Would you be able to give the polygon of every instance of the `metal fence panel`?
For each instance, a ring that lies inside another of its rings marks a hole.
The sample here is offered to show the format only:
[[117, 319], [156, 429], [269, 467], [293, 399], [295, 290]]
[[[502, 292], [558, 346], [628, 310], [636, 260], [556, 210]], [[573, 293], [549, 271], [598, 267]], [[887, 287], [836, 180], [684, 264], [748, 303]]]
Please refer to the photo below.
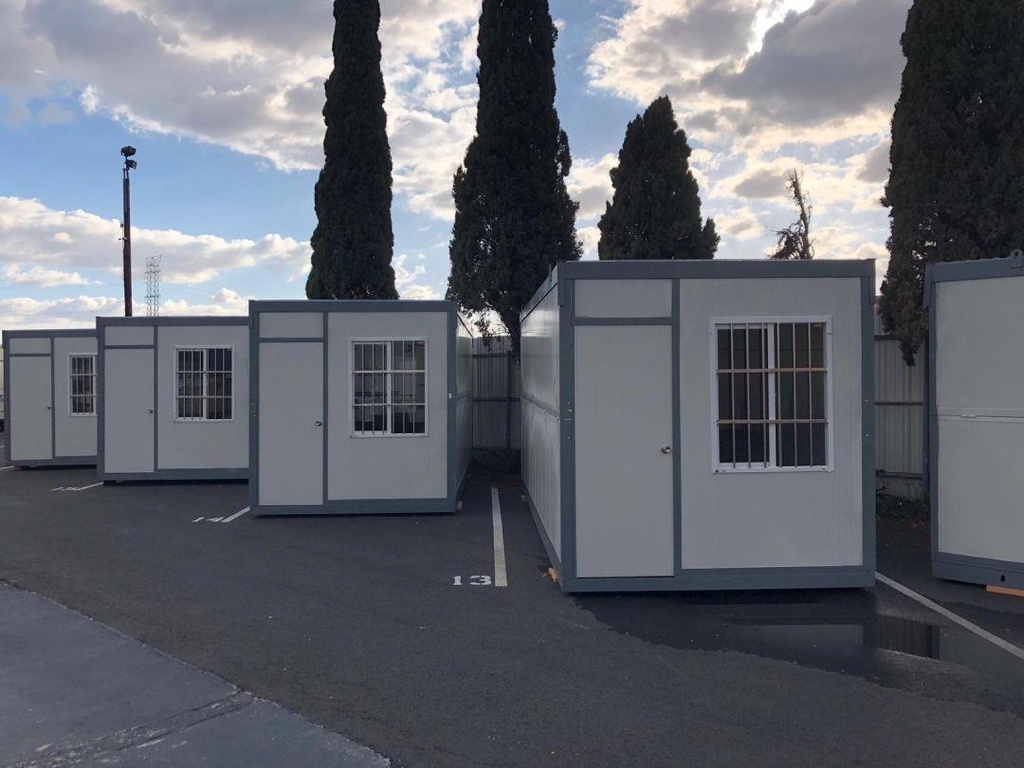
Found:
[[510, 340], [507, 336], [492, 337], [490, 346], [486, 345], [483, 338], [475, 338], [473, 344], [474, 384], [474, 448], [520, 450], [520, 368], [512, 356]]

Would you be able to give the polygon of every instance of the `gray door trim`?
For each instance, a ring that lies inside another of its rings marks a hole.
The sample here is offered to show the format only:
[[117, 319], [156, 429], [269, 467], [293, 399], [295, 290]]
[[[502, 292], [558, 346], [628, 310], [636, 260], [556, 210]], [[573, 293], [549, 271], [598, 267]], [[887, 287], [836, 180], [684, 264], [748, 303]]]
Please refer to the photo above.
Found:
[[670, 282], [671, 290], [671, 309], [672, 313], [671, 326], [671, 373], [673, 456], [672, 460], [673, 472], [673, 510], [674, 572], [678, 577], [682, 572], [682, 558], [681, 554], [682, 536], [682, 490], [681, 389], [681, 314], [680, 299], [681, 283], [677, 279]]
[[56, 400], [56, 371], [55, 346], [53, 336], [49, 338], [50, 351], [50, 403], [49, 410], [50, 432], [50, 460], [57, 459], [56, 420], [55, 416]]
[[329, 332], [329, 314], [324, 311], [321, 315], [322, 323], [322, 337], [315, 342], [322, 345], [323, 386], [322, 399], [322, 430], [321, 434], [322, 448], [322, 476], [321, 505], [326, 504], [329, 496], [329, 473], [330, 469], [329, 456], [329, 431], [330, 427], [329, 414], [330, 373], [329, 360], [330, 341]]

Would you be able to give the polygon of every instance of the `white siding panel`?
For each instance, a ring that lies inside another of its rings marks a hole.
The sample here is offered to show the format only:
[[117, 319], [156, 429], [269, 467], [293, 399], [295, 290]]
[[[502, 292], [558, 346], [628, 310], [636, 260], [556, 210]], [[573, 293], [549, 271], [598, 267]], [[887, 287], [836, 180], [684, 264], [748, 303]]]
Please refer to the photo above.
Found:
[[575, 280], [575, 313], [577, 317], [633, 318], [640, 317], [671, 317], [672, 285], [671, 280], [605, 280]]
[[49, 354], [51, 350], [51, 340], [48, 338], [38, 338], [34, 337], [22, 338], [11, 337], [8, 341], [9, 349], [11, 355], [26, 354]]
[[284, 338], [322, 338], [323, 328], [323, 318], [322, 313], [285, 313], [263, 312], [259, 316], [259, 331], [261, 339]]
[[522, 469], [524, 479], [548, 537], [561, 559], [561, 503], [559, 418], [529, 402], [523, 402], [524, 443]]
[[152, 345], [154, 338], [154, 330], [152, 326], [127, 326], [117, 327], [107, 326], [105, 332], [105, 343], [106, 347], [121, 346]]
[[[55, 399], [54, 407], [55, 435], [55, 455], [63, 457], [73, 457], [94, 458], [97, 452], [98, 419], [96, 415], [71, 415], [70, 390], [70, 354], [95, 354], [97, 350], [97, 342], [95, 338], [79, 337], [54, 337], [54, 366], [56, 374], [54, 383]], [[98, 366], [96, 383], [98, 388]]]
[[[862, 410], [862, 343], [861, 312], [871, 308], [861, 305], [861, 287], [859, 279], [719, 279], [680, 281], [681, 345], [682, 523], [682, 568], [800, 567], [860, 565], [863, 561], [863, 485], [861, 444]], [[713, 472], [712, 437], [714, 426], [711, 403], [710, 322], [713, 317], [790, 317], [827, 316], [831, 318], [832, 445], [834, 471], [811, 470], [782, 472], [718, 473]]]
[[1021, 447], [1024, 443], [1024, 419], [995, 421], [939, 418], [938, 489], [936, 498], [939, 552], [1017, 562], [1024, 560], [1024, 515], [1021, 508], [1024, 495], [1024, 475], [1020, 467]]
[[556, 286], [534, 309], [523, 324], [521, 329], [522, 387], [522, 395], [553, 409], [559, 409], [559, 319], [558, 290]]
[[[193, 326], [160, 326], [158, 336], [159, 348], [157, 352], [158, 400], [157, 414], [159, 418], [157, 464], [158, 470], [191, 469], [246, 469], [249, 462], [249, 329], [247, 325], [197, 325]], [[176, 351], [178, 347], [198, 348], [231, 347], [233, 352], [232, 373], [233, 396], [232, 421], [178, 421], [176, 417]]]
[[[346, 312], [330, 314], [328, 321], [329, 358], [328, 365], [329, 408], [328, 415], [328, 500], [384, 499], [442, 499], [447, 497], [447, 356], [448, 314], [441, 312]], [[359, 437], [353, 435], [351, 358], [353, 340], [417, 339], [427, 339], [427, 435]]]

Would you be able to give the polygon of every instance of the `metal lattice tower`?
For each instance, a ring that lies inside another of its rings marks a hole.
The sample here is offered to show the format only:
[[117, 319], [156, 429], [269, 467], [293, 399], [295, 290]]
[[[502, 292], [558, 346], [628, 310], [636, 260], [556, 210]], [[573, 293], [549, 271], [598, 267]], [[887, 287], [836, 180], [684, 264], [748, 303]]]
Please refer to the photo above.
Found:
[[155, 317], [159, 315], [160, 291], [160, 277], [161, 267], [160, 267], [162, 256], [146, 258], [146, 294], [147, 316]]

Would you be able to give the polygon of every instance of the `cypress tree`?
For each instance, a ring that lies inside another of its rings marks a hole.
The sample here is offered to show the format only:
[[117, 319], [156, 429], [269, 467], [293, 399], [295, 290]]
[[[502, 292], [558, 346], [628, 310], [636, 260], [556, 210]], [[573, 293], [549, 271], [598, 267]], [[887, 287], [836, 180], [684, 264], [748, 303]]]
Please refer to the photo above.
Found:
[[914, 0], [901, 41], [906, 63], [892, 124], [891, 172], [882, 203], [890, 209], [889, 263], [879, 307], [885, 327], [898, 338], [908, 363], [927, 337], [927, 317], [922, 305], [925, 266], [933, 262], [1001, 257], [1024, 245], [1024, 3], [1018, 0]]
[[628, 124], [618, 164], [611, 172], [614, 194], [598, 224], [601, 234], [597, 250], [601, 260], [637, 259], [709, 259], [714, 257], [719, 240], [713, 220], [702, 221], [698, 185], [688, 164], [691, 152], [685, 132], [678, 127], [669, 97], [662, 96]]
[[478, 76], [479, 96], [475, 136], [467, 150], [463, 164], [455, 173], [453, 184], [455, 216], [450, 247], [451, 271], [447, 295], [475, 317], [478, 325], [486, 334], [488, 309], [498, 315], [511, 337], [515, 354], [519, 352], [519, 312], [557, 261], [579, 259], [582, 250], [573, 226], [578, 205], [570, 199], [564, 181], [572, 166], [567, 136], [561, 128], [555, 108], [554, 50], [557, 34], [546, 0], [483, 0], [477, 51], [480, 63]]
[[398, 299], [391, 262], [394, 243], [390, 209], [392, 200], [392, 161], [386, 132], [385, 91], [380, 67], [381, 48], [378, 36], [380, 9], [378, 0], [334, 0], [335, 31], [333, 40], [334, 68], [325, 85], [326, 100], [323, 112], [326, 125], [324, 144], [325, 162], [315, 188], [315, 208], [318, 222], [312, 237], [312, 269], [305, 285], [308, 299]]

